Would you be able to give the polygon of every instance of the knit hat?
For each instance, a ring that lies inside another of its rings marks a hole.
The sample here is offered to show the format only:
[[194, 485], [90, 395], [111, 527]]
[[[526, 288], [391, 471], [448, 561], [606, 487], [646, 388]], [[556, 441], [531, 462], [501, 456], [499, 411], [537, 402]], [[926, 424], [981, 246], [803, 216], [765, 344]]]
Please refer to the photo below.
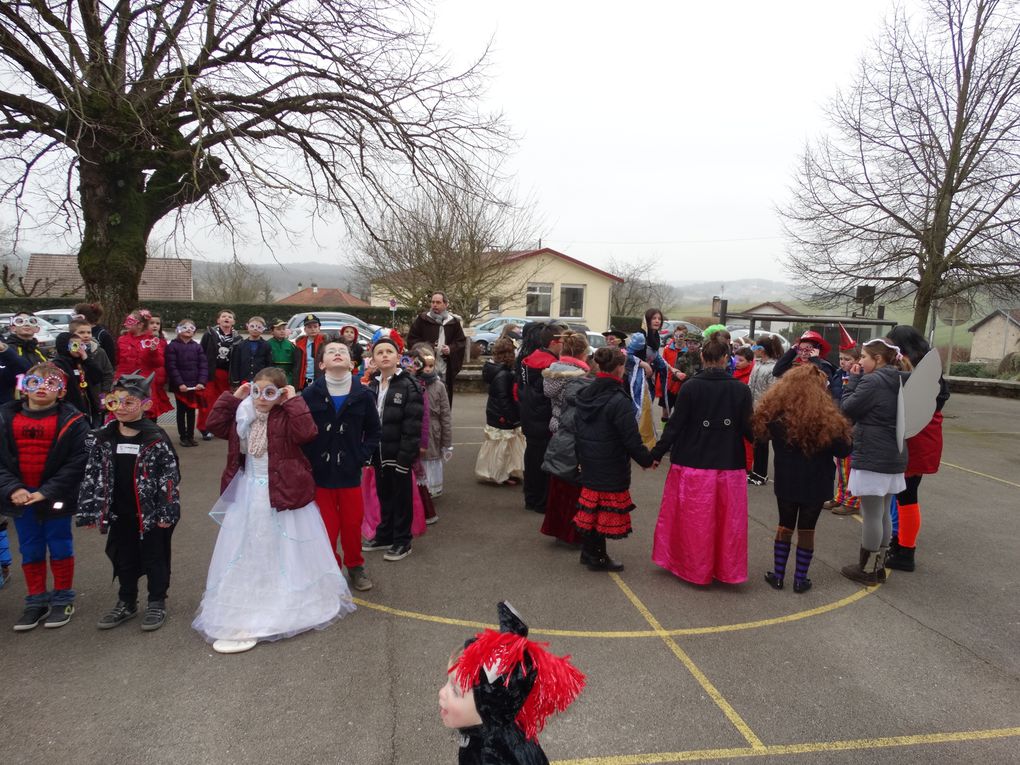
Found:
[[645, 349], [647, 342], [644, 333], [640, 332], [635, 332], [630, 336], [630, 340], [627, 347], [627, 350], [632, 353], [638, 353]]
[[545, 645], [527, 639], [528, 627], [509, 603], [505, 601], [498, 604], [499, 632], [487, 629], [466, 642], [464, 651], [453, 663], [449, 671], [453, 676], [453, 682], [465, 692], [473, 691], [476, 708], [484, 726], [499, 727], [514, 725], [530, 740], [535, 740], [550, 715], [565, 709], [575, 700], [585, 685], [585, 675], [571, 664], [569, 656], [555, 656], [546, 650]]

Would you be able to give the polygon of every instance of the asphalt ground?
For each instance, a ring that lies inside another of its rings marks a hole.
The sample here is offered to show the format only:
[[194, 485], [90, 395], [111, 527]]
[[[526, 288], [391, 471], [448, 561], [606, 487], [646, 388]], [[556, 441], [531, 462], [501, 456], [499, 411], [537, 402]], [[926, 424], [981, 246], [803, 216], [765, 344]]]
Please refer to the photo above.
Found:
[[191, 628], [218, 528], [206, 514], [216, 497], [226, 449], [221, 441], [182, 451], [183, 519], [175, 534], [169, 620], [160, 632], [142, 633], [136, 620], [102, 633], [94, 623], [117, 599], [101, 537], [94, 530], [76, 529], [78, 613], [64, 629], [11, 632], [23, 604], [20, 575], [0, 593], [0, 763], [339, 763], [356, 765], [456, 762], [455, 737], [439, 723], [437, 697], [449, 654], [481, 625], [495, 622], [495, 602], [508, 598], [556, 653], [569, 653], [588, 676], [588, 687], [569, 711], [554, 718], [540, 738], [551, 761], [576, 765], [615, 765], [744, 759], [767, 763], [1020, 763], [1020, 620], [1017, 540], [1020, 536], [1020, 401], [957, 395], [946, 406], [944, 468], [921, 484], [923, 520], [914, 574], [892, 572], [884, 586], [865, 590], [840, 576], [838, 568], [856, 558], [861, 527], [855, 518], [822, 513], [810, 592], [772, 591], [761, 578], [770, 564], [776, 512], [771, 486], [750, 488], [749, 581], [743, 585], [698, 587], [680, 581], [650, 563], [651, 539], [668, 463], [655, 472], [634, 471], [635, 534], [610, 548], [627, 566], [621, 575], [594, 573], [578, 565], [577, 553], [539, 534], [540, 517], [524, 511], [520, 489], [476, 484], [472, 470], [481, 437], [485, 397], [465, 394], [455, 400], [455, 455], [447, 467], [446, 494], [436, 501], [440, 518], [403, 561], [390, 563], [371, 552], [367, 565], [376, 587], [358, 599], [358, 610], [330, 628], [231, 656], [217, 655]]

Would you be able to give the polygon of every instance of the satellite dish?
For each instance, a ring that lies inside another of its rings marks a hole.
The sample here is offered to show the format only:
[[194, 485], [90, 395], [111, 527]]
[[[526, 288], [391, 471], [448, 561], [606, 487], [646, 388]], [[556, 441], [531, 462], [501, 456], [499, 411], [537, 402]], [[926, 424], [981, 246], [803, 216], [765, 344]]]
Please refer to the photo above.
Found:
[[937, 312], [937, 316], [942, 323], [948, 326], [955, 326], [966, 322], [971, 319], [973, 312], [972, 304], [966, 298], [955, 296], [944, 299], [940, 303]]

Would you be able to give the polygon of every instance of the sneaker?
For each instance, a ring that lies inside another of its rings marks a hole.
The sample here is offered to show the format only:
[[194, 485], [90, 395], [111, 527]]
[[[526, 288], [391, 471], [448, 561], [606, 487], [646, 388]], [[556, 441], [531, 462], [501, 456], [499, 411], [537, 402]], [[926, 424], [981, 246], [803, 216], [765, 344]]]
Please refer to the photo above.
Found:
[[393, 544], [382, 557], [387, 561], [399, 561], [411, 554], [411, 544]]
[[41, 622], [49, 616], [51, 609], [47, 603], [42, 605], [30, 605], [26, 606], [21, 616], [13, 627], [14, 631], [28, 631], [34, 629]]
[[148, 602], [141, 624], [141, 631], [155, 631], [162, 627], [166, 619], [166, 610], [164, 602]]
[[180, 439], [180, 445], [183, 447], [190, 447], [195, 446], [198, 444], [188, 439]]
[[386, 543], [374, 538], [369, 540], [363, 540], [361, 548], [363, 552], [387, 550], [391, 547], [391, 543]]
[[364, 570], [364, 566], [358, 566], [349, 569], [348, 573], [351, 581], [351, 585], [355, 590], [362, 591], [366, 591], [372, 589], [373, 583]]
[[432, 516], [425, 519], [425, 524], [430, 525], [437, 523], [439, 519], [438, 512]]
[[763, 486], [767, 484], [767, 478], [751, 471], [747, 476], [747, 480], [748, 484], [756, 486]]
[[56, 606], [51, 612], [43, 624], [44, 628], [58, 628], [67, 624], [70, 620], [75, 611], [74, 603], [69, 603], [62, 606]]
[[860, 509], [845, 505], [839, 505], [832, 508], [830, 513], [837, 515], [845, 516], [858, 514]]
[[209, 441], [213, 440], [213, 435], [209, 432], [203, 432], [202, 435], [202, 440], [205, 441]]
[[132, 618], [137, 615], [137, 605], [133, 603], [129, 604], [123, 601], [118, 601], [116, 605], [109, 611], [103, 615], [97, 624], [98, 629], [104, 630], [111, 629]]

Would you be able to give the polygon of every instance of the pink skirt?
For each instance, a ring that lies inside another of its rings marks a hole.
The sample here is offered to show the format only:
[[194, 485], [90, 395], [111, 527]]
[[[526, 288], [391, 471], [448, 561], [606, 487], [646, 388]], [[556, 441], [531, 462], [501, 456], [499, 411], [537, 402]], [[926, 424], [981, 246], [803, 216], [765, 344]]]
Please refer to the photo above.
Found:
[[[361, 487], [363, 500], [364, 512], [362, 527], [362, 536], [366, 539], [374, 539], [375, 531], [381, 520], [381, 510], [377, 493], [374, 468], [365, 466], [362, 473]], [[412, 481], [412, 537], [418, 537], [425, 533], [427, 526], [425, 522], [425, 510], [413, 473], [408, 473], [407, 480]]]
[[709, 584], [714, 579], [733, 585], [747, 580], [747, 551], [748, 521], [746, 472], [742, 469], [732, 470], [699, 469], [673, 464], [667, 476], [654, 537], [652, 559], [654, 563], [686, 581], [701, 585]]

